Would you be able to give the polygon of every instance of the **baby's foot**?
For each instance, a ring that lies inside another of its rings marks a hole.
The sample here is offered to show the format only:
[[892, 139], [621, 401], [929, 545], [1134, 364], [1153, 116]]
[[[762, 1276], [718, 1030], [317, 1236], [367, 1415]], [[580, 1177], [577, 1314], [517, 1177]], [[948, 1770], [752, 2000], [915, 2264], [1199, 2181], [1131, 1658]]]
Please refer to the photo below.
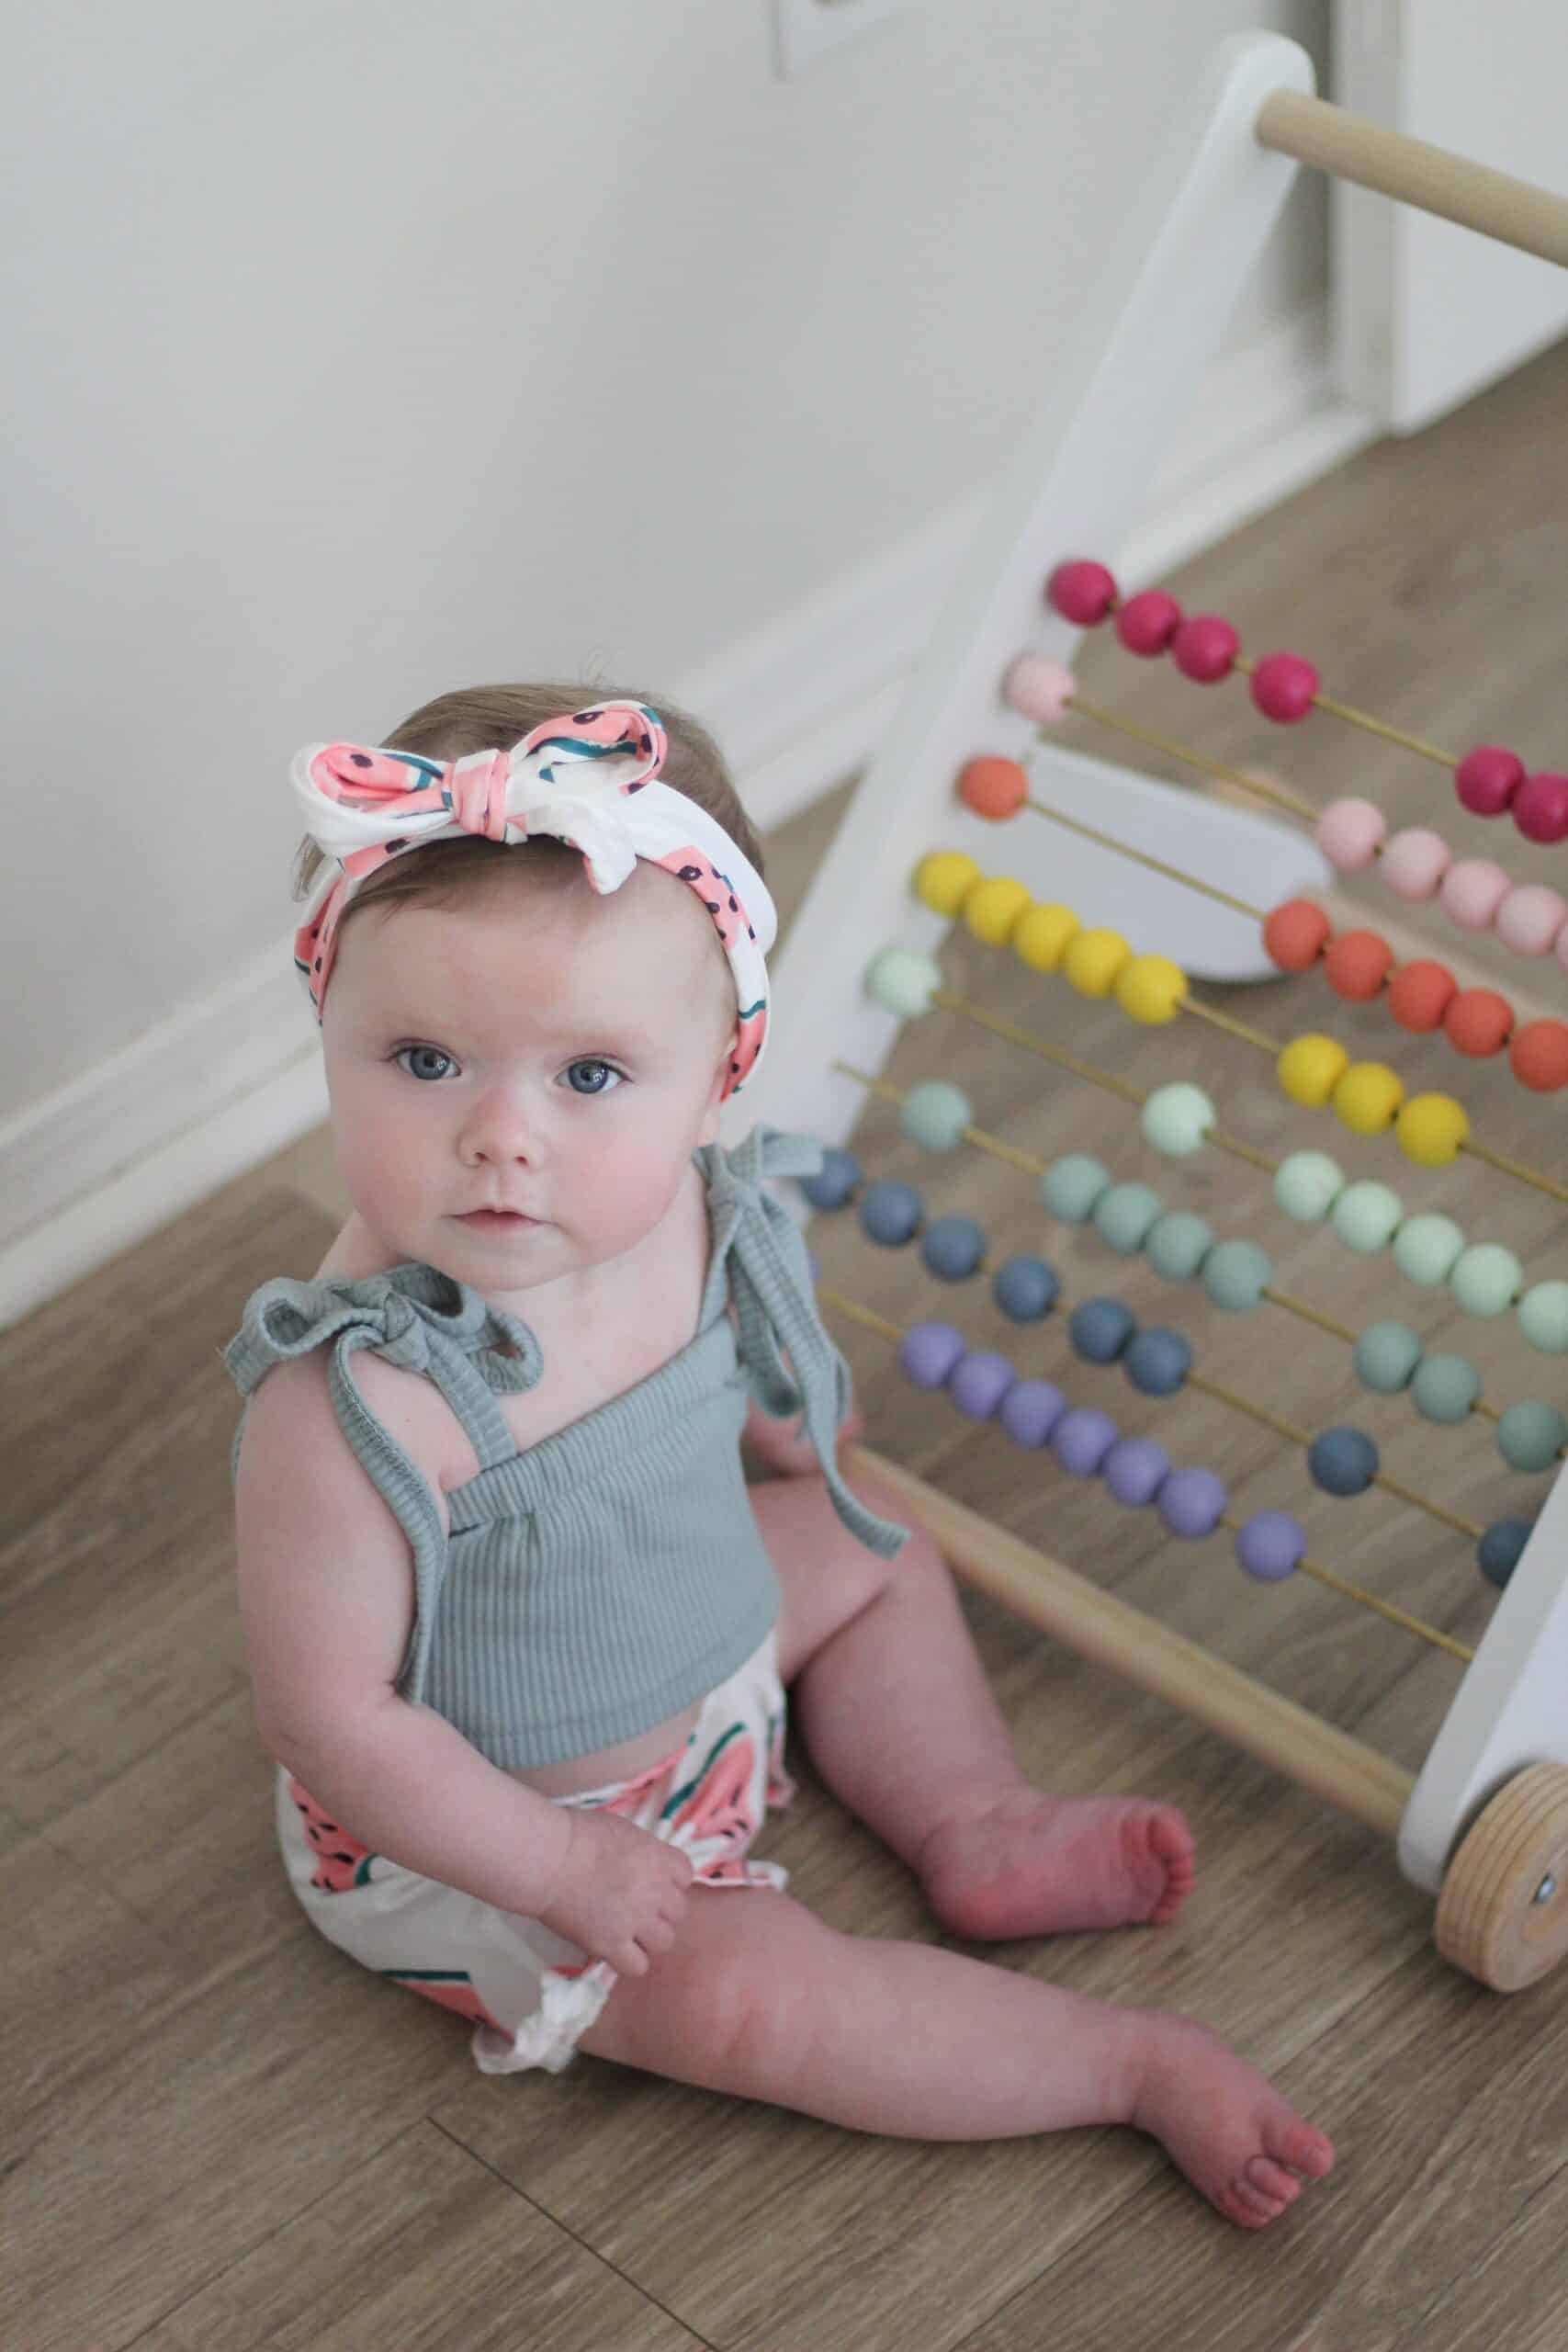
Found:
[[1146, 2019], [1150, 2039], [1142, 2085], [1130, 2120], [1161, 2141], [1175, 2163], [1222, 2214], [1244, 2228], [1262, 2228], [1293, 2202], [1304, 2178], [1321, 2178], [1332, 2169], [1335, 2153], [1327, 2138], [1305, 2123], [1268, 2081], [1206, 2029], [1186, 2018], [1151, 2013]]
[[1007, 1791], [981, 1810], [942, 1822], [925, 1840], [916, 1864], [933, 1910], [947, 1928], [972, 1939], [993, 1939], [1169, 1921], [1194, 1883], [1193, 1840], [1179, 1810], [1142, 1798], [1072, 1800], [1024, 1789]]

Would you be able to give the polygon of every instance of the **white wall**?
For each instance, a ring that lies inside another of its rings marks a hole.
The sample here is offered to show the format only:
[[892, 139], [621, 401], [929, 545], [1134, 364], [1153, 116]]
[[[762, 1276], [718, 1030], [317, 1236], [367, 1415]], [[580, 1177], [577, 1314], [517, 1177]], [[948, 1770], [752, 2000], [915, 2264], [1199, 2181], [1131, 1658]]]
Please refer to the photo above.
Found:
[[[789, 734], [788, 708], [747, 709], [744, 685], [801, 614], [940, 526], [989, 481], [1180, 90], [1224, 36], [1254, 24], [1291, 32], [1325, 62], [1326, 0], [1124, 0], [1112, 11], [1047, 0], [919, 0], [798, 82], [775, 80], [764, 0], [56, 0], [9, 26], [6, 135], [17, 221], [3, 263], [11, 349], [23, 352], [7, 444], [7, 828], [0, 915], [8, 1001], [27, 1012], [0, 1027], [0, 1148], [46, 1099], [181, 1021], [285, 946], [294, 825], [282, 778], [299, 741], [382, 732], [432, 691], [483, 678], [588, 670], [679, 695], [707, 689], [744, 774]], [[1237, 347], [1322, 299], [1326, 261], [1322, 188], [1303, 187], [1235, 328]]]

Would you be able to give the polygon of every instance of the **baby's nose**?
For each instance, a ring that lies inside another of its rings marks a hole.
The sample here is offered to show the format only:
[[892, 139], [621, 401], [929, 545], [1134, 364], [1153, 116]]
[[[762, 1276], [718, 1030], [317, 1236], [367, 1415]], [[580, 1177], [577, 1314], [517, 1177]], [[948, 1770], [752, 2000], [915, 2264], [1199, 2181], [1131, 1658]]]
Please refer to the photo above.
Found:
[[497, 1088], [477, 1103], [466, 1123], [461, 1138], [462, 1155], [469, 1164], [512, 1162], [536, 1163], [540, 1154], [537, 1124], [530, 1115], [526, 1105], [515, 1095]]

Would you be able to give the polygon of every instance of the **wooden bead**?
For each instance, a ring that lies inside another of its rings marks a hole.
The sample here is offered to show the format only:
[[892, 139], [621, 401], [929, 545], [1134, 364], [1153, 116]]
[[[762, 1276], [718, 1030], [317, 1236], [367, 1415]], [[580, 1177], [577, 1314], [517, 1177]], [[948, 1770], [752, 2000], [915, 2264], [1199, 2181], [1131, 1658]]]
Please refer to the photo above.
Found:
[[967, 763], [961, 772], [957, 785], [958, 797], [975, 813], [992, 821], [1003, 821], [1016, 815], [1028, 797], [1028, 775], [1020, 763], [998, 756], [979, 756]]
[[1459, 989], [1443, 1014], [1443, 1030], [1457, 1050], [1472, 1057], [1487, 1057], [1498, 1052], [1507, 1041], [1513, 1023], [1513, 1010], [1500, 993], [1485, 989]]
[[1553, 1019], [1541, 1019], [1526, 1023], [1514, 1034], [1509, 1046], [1509, 1065], [1516, 1078], [1532, 1091], [1550, 1093], [1568, 1085], [1568, 1025]]
[[1338, 995], [1349, 1001], [1367, 1001], [1378, 995], [1394, 961], [1394, 951], [1386, 939], [1371, 931], [1352, 931], [1340, 933], [1329, 945], [1324, 958], [1325, 976]]
[[1266, 953], [1282, 970], [1297, 972], [1310, 968], [1333, 933], [1328, 915], [1313, 902], [1300, 899], [1282, 903], [1267, 916], [1261, 931]]
[[1419, 1033], [1430, 1032], [1440, 1026], [1448, 1007], [1458, 991], [1458, 982], [1450, 968], [1433, 960], [1417, 959], [1396, 969], [1388, 985], [1388, 1010], [1394, 1020], [1407, 1029]]

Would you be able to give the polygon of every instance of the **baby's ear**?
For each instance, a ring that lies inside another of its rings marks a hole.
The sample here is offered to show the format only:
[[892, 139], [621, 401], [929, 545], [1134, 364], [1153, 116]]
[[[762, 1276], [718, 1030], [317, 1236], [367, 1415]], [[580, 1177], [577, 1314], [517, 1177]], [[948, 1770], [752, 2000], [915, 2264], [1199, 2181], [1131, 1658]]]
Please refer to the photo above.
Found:
[[720, 1112], [727, 1084], [739, 1040], [739, 1031], [732, 1031], [716, 1063], [709, 1093], [701, 1122], [698, 1139], [700, 1144], [705, 1145], [716, 1142], [720, 1130]]

